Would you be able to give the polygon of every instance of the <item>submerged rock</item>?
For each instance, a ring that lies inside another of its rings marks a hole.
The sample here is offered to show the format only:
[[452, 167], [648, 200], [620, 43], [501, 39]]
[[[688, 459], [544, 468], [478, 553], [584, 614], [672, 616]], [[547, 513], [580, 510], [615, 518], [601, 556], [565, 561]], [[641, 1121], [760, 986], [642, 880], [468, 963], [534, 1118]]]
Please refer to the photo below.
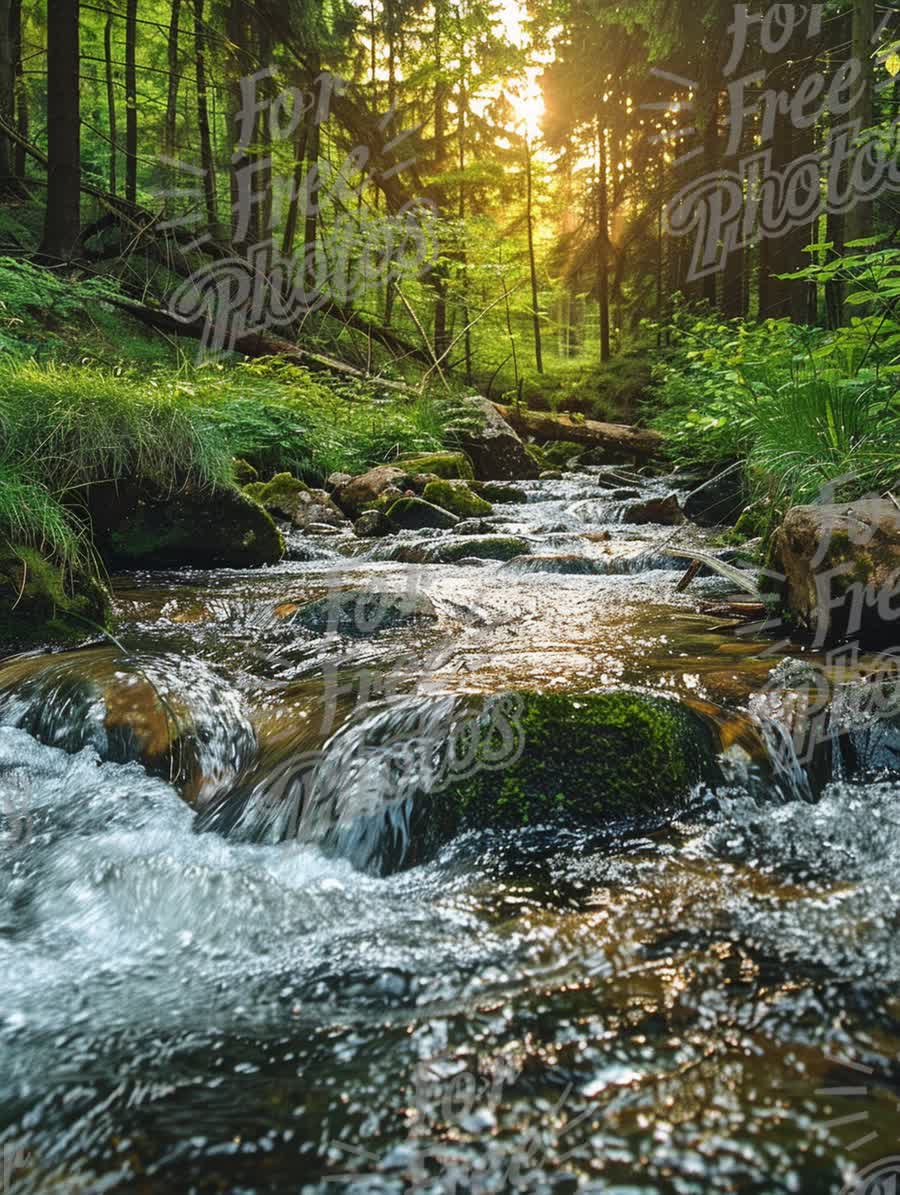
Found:
[[489, 400], [481, 397], [472, 397], [467, 400], [467, 414], [457, 430], [458, 440], [472, 462], [475, 476], [481, 480], [496, 480], [500, 481], [537, 478], [538, 469], [516, 432]]
[[188, 487], [175, 492], [164, 492], [146, 483], [121, 481], [93, 486], [89, 495], [89, 509], [96, 547], [107, 565], [126, 568], [178, 566], [251, 568], [278, 562], [284, 554], [284, 542], [270, 515], [256, 502], [238, 490]]
[[447, 529], [457, 526], [458, 518], [446, 510], [420, 498], [412, 497], [403, 497], [395, 501], [387, 511], [387, 517], [390, 523], [398, 528], [406, 530], [418, 530], [426, 528]]
[[7, 545], [0, 549], [0, 648], [12, 650], [38, 643], [70, 643], [90, 636], [99, 628], [107, 626], [110, 610], [110, 594], [103, 584], [83, 569], [71, 571], [47, 559], [35, 547]]
[[427, 596], [385, 592], [364, 588], [356, 588], [334, 592], [325, 597], [294, 607], [288, 603], [279, 608], [283, 617], [289, 617], [309, 631], [319, 635], [337, 633], [354, 637], [365, 638], [384, 630], [424, 621], [431, 622], [438, 618], [433, 604]]
[[571, 575], [599, 575], [608, 571], [597, 561], [573, 554], [555, 554], [539, 555], [538, 554], [514, 558], [504, 565], [505, 569], [521, 573], [543, 573]]
[[664, 498], [653, 498], [633, 504], [626, 509], [623, 516], [623, 522], [639, 525], [647, 524], [678, 525], [684, 522], [684, 515], [680, 507], [676, 496], [672, 494]]
[[849, 637], [865, 644], [896, 643], [900, 611], [900, 509], [889, 499], [867, 499], [852, 503], [796, 506], [789, 510], [773, 541], [773, 567], [785, 575], [781, 593], [784, 606], [803, 628], [815, 633], [817, 641], [822, 644]]
[[493, 509], [490, 503], [473, 492], [465, 482], [457, 480], [435, 480], [426, 485], [422, 495], [425, 500], [448, 511], [460, 519], [475, 518], [491, 514]]

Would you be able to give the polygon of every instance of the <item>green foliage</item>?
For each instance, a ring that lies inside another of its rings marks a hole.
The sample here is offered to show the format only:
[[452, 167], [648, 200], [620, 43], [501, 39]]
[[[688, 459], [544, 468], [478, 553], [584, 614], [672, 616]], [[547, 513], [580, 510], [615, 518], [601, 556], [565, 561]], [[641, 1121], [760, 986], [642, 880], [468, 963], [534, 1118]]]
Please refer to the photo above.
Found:
[[745, 460], [751, 486], [777, 500], [812, 501], [826, 484], [845, 477], [841, 494], [849, 498], [895, 485], [900, 474], [900, 398], [897, 387], [897, 362], [900, 351], [900, 327], [884, 308], [836, 331], [793, 325], [786, 320], [769, 320], [757, 325], [677, 312], [673, 325], [674, 351], [671, 359], [659, 369], [661, 410], [653, 425], [665, 435], [672, 456], [678, 463], [711, 466], [735, 459]]

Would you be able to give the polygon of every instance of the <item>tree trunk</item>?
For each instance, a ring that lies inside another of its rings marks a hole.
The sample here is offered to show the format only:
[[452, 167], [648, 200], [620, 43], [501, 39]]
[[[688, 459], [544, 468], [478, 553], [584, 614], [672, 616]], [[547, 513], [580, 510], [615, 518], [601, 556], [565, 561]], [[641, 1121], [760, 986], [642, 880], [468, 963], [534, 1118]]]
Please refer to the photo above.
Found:
[[[229, 83], [228, 142], [232, 147], [236, 146], [240, 112], [242, 107], [241, 77], [247, 73], [247, 32], [244, 0], [230, 0], [227, 15], [226, 30], [231, 52], [228, 65]], [[232, 153], [230, 175], [231, 221], [231, 238], [233, 247], [239, 254], [249, 247], [249, 231], [241, 228], [242, 219], [253, 214], [242, 210], [239, 181], [242, 173], [250, 164], [250, 157], [243, 148]]]
[[[12, 127], [14, 120], [15, 72], [13, 56], [12, 20], [11, 0], [0, 0], [0, 117]], [[0, 134], [0, 189], [7, 189], [13, 185], [14, 165], [14, 154], [13, 143], [9, 137]]]
[[[435, 67], [437, 74], [434, 95], [434, 172], [439, 173], [444, 169], [446, 128], [445, 115], [447, 103], [447, 88], [443, 78], [442, 40], [445, 6], [444, 0], [436, 0], [434, 8], [435, 17], [434, 40]], [[449, 348], [450, 338], [447, 325], [447, 269], [445, 263], [438, 263], [431, 272], [435, 301], [433, 328], [434, 354], [439, 361]], [[432, 193], [437, 213], [440, 218], [443, 198], [443, 187], [435, 186]]]
[[48, 7], [48, 85], [47, 106], [48, 128], [48, 185], [42, 252], [55, 260], [68, 260], [80, 234], [80, 99], [79, 66], [79, 0], [54, 0]]
[[126, 163], [125, 196], [127, 202], [135, 204], [137, 197], [137, 108], [136, 65], [137, 7], [137, 0], [127, 0], [126, 16], [125, 71], [126, 106], [126, 142], [125, 147]]
[[104, 27], [104, 47], [105, 75], [109, 136], [109, 191], [114, 197], [117, 193], [117, 125], [112, 50], [112, 28], [113, 18], [111, 14], [107, 17]]
[[166, 155], [174, 159], [176, 155], [176, 138], [178, 91], [179, 87], [179, 66], [178, 43], [180, 8], [181, 0], [171, 0], [171, 13], [168, 33], [167, 54], [168, 78], [164, 142]]
[[[853, 0], [851, 56], [862, 65], [862, 74], [857, 87], [858, 98], [849, 114], [849, 119], [858, 123], [861, 132], [874, 124], [874, 92], [873, 41], [875, 30], [875, 0]], [[846, 214], [846, 239], [850, 241], [871, 235], [873, 227], [873, 202], [857, 201]]]
[[597, 210], [599, 253], [598, 259], [599, 279], [598, 290], [600, 325], [600, 359], [603, 364], [611, 357], [610, 342], [609, 265], [609, 238], [607, 158], [605, 140], [606, 130], [598, 128], [597, 137]]
[[11, 15], [11, 39], [13, 47], [13, 54], [15, 78], [15, 92], [16, 126], [21, 141], [17, 142], [14, 151], [14, 172], [17, 179], [24, 180], [26, 173], [26, 153], [24, 145], [29, 139], [29, 115], [22, 54], [21, 0], [12, 0]]
[[208, 104], [208, 92], [205, 57], [206, 35], [204, 29], [204, 0], [194, 0], [194, 28], [197, 111], [206, 222], [210, 231], [215, 235], [217, 221], [215, 183], [215, 173], [212, 150]]
[[[304, 265], [303, 272], [305, 292], [311, 302], [317, 290], [318, 276], [316, 261], [318, 246], [319, 196], [319, 161], [321, 145], [321, 123], [317, 104], [309, 113], [309, 130], [306, 143], [305, 210], [304, 219], [304, 243], [302, 247]], [[313, 64], [314, 75], [317, 79], [321, 72], [321, 64], [316, 54]]]
[[532, 155], [529, 139], [526, 134], [524, 141], [526, 164], [526, 208], [532, 306], [532, 313], [536, 367], [539, 374], [543, 374], [543, 364], [540, 320], [538, 304], [538, 287], [533, 230], [533, 198]]

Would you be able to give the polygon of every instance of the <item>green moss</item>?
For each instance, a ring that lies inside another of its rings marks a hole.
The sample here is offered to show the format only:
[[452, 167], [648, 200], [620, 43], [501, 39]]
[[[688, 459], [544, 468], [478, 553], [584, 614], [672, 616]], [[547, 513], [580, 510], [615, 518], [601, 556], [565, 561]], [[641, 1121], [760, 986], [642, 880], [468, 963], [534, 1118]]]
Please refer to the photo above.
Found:
[[436, 452], [402, 457], [396, 464], [411, 474], [433, 474], [439, 478], [446, 479], [474, 480], [474, 471], [468, 458], [463, 452]]
[[446, 510], [422, 499], [413, 497], [404, 497], [395, 500], [387, 512], [387, 517], [394, 526], [407, 530], [418, 530], [427, 528], [448, 529], [456, 525], [458, 519]]
[[579, 456], [584, 450], [584, 446], [571, 441], [559, 440], [542, 445], [542, 455], [546, 463], [545, 468], [564, 468], [573, 456]]
[[237, 485], [244, 487], [259, 480], [259, 476], [256, 468], [243, 458], [236, 457], [233, 461], [233, 476]]
[[290, 518], [297, 508], [297, 495], [309, 493], [309, 486], [286, 471], [275, 475], [270, 481], [264, 483], [257, 481], [244, 486], [243, 491], [246, 496], [270, 511]]
[[41, 643], [70, 643], [91, 635], [93, 627], [107, 627], [110, 615], [110, 596], [108, 590], [96, 579], [84, 573], [68, 576], [62, 567], [43, 557], [35, 548], [23, 546], [6, 546], [0, 550], [0, 643], [7, 647], [18, 647]]
[[446, 544], [439, 544], [429, 555], [429, 561], [435, 563], [453, 563], [464, 558], [474, 558], [506, 561], [518, 556], [530, 553], [531, 545], [527, 540], [514, 536], [468, 536]]
[[[529, 825], [544, 822], [601, 825], [633, 819], [652, 819], [670, 815], [686, 800], [693, 784], [715, 776], [715, 736], [699, 716], [678, 702], [632, 690], [583, 695], [524, 693], [521, 714], [509, 720], [521, 745], [521, 755], [501, 771], [483, 767], [434, 798], [440, 805], [440, 820], [456, 821], [458, 828]], [[499, 737], [495, 743], [488, 737], [479, 743], [480, 757], [501, 755]]]
[[538, 445], [532, 444], [524, 444], [526, 454], [529, 456], [538, 469], [542, 471], [549, 467], [543, 451]]
[[492, 507], [490, 503], [474, 493], [465, 482], [452, 480], [439, 480], [428, 483], [423, 492], [424, 500], [440, 507], [461, 518], [481, 517], [492, 513]]
[[517, 486], [495, 481], [469, 483], [470, 487], [478, 496], [483, 498], [488, 502], [500, 504], [507, 503], [523, 504], [527, 502], [528, 495], [526, 491]]

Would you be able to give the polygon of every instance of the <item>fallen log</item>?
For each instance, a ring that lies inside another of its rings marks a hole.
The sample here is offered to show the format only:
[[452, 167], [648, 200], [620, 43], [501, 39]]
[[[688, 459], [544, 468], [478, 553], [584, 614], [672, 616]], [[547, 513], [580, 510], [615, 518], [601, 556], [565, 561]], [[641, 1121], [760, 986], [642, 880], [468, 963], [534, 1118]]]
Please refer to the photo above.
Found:
[[632, 426], [577, 419], [564, 415], [555, 416], [518, 407], [495, 403], [494, 405], [502, 417], [521, 435], [529, 435], [541, 441], [567, 440], [593, 448], [606, 450], [615, 455], [650, 460], [663, 456], [663, 437], [656, 432]]

